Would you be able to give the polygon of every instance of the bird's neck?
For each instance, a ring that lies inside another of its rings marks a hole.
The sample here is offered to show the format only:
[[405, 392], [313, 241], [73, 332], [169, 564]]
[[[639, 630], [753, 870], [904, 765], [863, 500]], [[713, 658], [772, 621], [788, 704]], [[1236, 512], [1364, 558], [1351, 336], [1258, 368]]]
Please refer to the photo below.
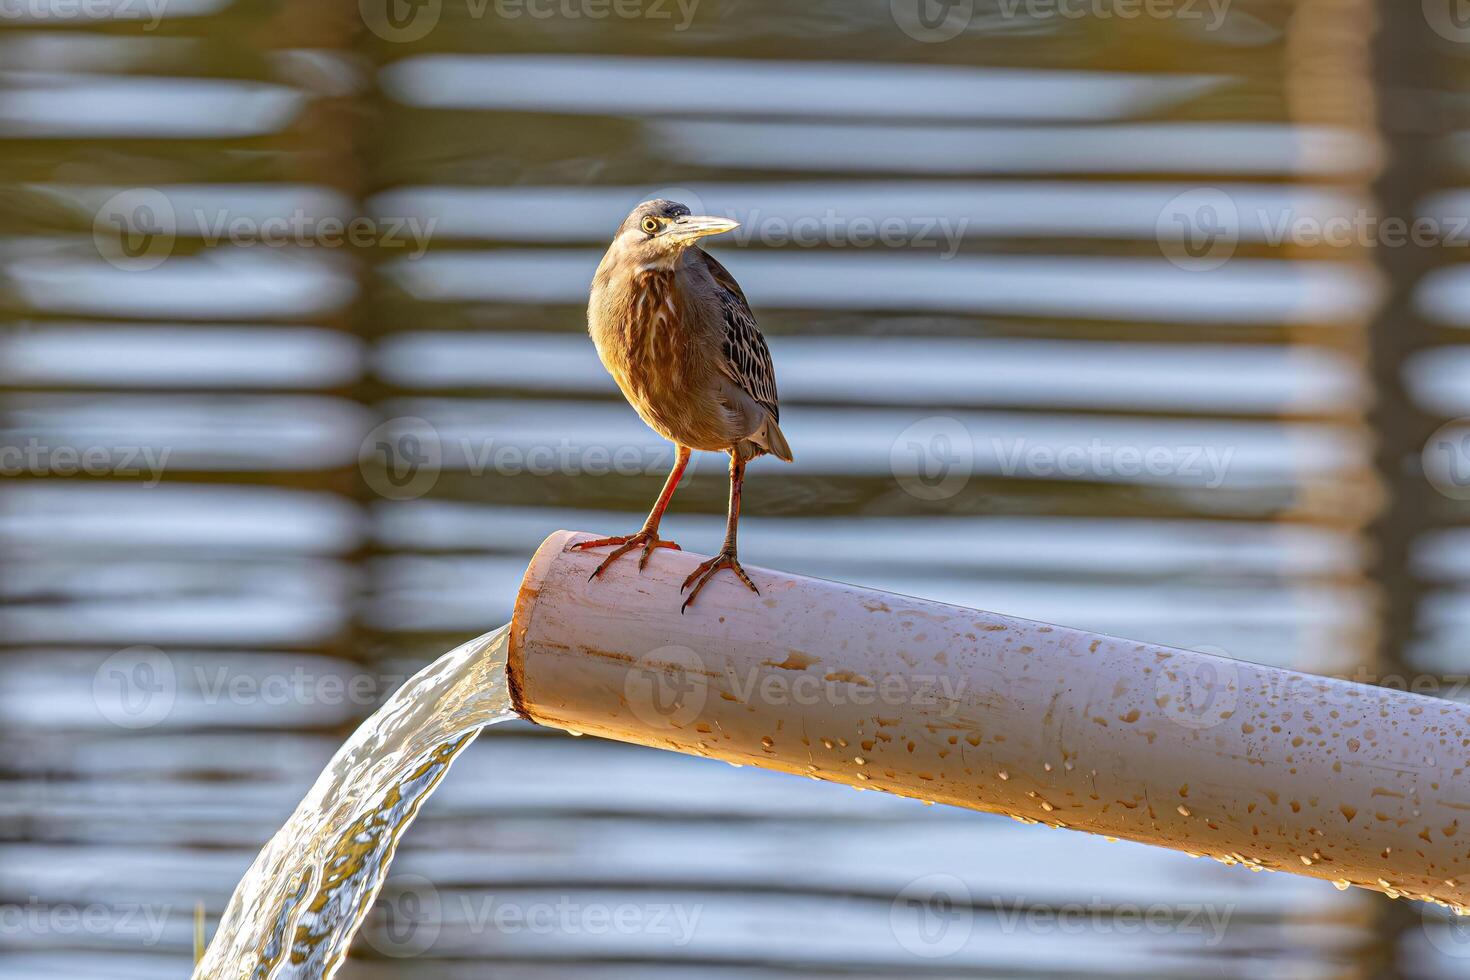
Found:
[[657, 272], [672, 273], [689, 260], [691, 252], [695, 251], [695, 247], [691, 245], [677, 248], [656, 254], [641, 261], [635, 268], [635, 274], [653, 273]]

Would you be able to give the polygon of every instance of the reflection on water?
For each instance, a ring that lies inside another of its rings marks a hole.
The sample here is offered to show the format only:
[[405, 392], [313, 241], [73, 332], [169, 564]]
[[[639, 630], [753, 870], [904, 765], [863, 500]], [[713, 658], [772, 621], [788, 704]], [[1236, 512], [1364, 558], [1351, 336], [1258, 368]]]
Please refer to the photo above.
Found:
[[[169, 2], [157, 26], [8, 16], [0, 38], [0, 135], [8, 168], [0, 207], [0, 444], [0, 904], [40, 916], [95, 903], [107, 913], [98, 929], [0, 931], [0, 977], [155, 977], [186, 972], [194, 901], [226, 937], [243, 910], [274, 916], [293, 887], [301, 896], [266, 955], [286, 963], [347, 906], [384, 893], [342, 975], [350, 977], [766, 977], [947, 970], [966, 974], [1356, 976], [1374, 899], [1276, 875], [1247, 875], [1187, 858], [503, 724], [465, 750], [383, 884], [366, 873], [325, 899], [322, 880], [273, 880], [270, 900], [226, 909], [227, 897], [269, 839], [357, 723], [439, 653], [505, 619], [527, 555], [556, 527], [617, 531], [646, 511], [669, 458], [597, 367], [583, 328], [586, 285], [613, 224], [638, 198], [671, 192], [746, 222], [716, 248], [744, 285], [775, 353], [796, 466], [751, 468], [743, 533], [751, 562], [1261, 661], [1349, 674], [1366, 662], [1376, 627], [1362, 528], [1379, 500], [1369, 469], [1363, 329], [1388, 289], [1363, 249], [1281, 241], [1282, 219], [1321, 221], [1363, 208], [1384, 149], [1357, 109], [1358, 64], [1321, 76], [1340, 39], [1368, 36], [1352, 12], [1297, 17], [1298, 4], [1235, 2], [1216, 32], [1182, 20], [1028, 19], [984, 1], [963, 36], [922, 44], [896, 28], [888, 1], [702, 3], [684, 31], [658, 20], [501, 18], [448, 2], [426, 37], [399, 43], [362, 30], [356, 3]], [[1446, 527], [1417, 543], [1413, 562], [1433, 591], [1416, 665], [1456, 671], [1469, 631], [1463, 532]], [[1011, 911], [1083, 902], [1113, 916], [1158, 902], [1174, 915], [1202, 900], [1234, 910], [1218, 944], [1182, 927], [1146, 937], [1008, 929]], [[1442, 417], [1466, 412], [1463, 270], [1433, 273], [1416, 299], [1450, 333], [1406, 375]], [[951, 958], [904, 946], [893, 897], [933, 873], [956, 875], [972, 896]], [[1239, 216], [1224, 264], [1206, 270], [1158, 241], [1174, 201], [1203, 187], [1227, 190]], [[725, 492], [719, 460], [703, 459], [676, 499], [669, 532], [695, 549], [718, 541]], [[487, 927], [548, 906], [633, 913], [628, 931], [594, 934], [575, 916], [547, 931]], [[1456, 975], [1444, 929], [1406, 940], [1404, 958], [1422, 976]], [[371, 221], [367, 243], [333, 245], [333, 222]], [[649, 927], [655, 906], [694, 923], [687, 934]], [[434, 769], [398, 801], [413, 809], [443, 770]], [[1466, 211], [1453, 193], [1424, 205], [1446, 217]], [[273, 219], [304, 229], [284, 246], [268, 232]], [[258, 961], [259, 949], [226, 942], [235, 963]]]

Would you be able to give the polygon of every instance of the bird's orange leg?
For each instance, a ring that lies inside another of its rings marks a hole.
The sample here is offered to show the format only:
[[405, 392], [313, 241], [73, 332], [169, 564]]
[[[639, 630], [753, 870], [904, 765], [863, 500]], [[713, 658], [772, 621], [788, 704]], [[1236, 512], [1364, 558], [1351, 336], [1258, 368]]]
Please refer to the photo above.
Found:
[[641, 530], [631, 535], [611, 537], [576, 543], [571, 550], [582, 550], [613, 545], [618, 546], [593, 572], [589, 579], [600, 577], [604, 571], [623, 555], [641, 546], [643, 550], [639, 563], [640, 570], [646, 567], [653, 549], [662, 548], [680, 550], [679, 545], [659, 538], [657, 531], [663, 515], [683, 475], [691, 456], [689, 447], [677, 446], [676, 460], [661, 492]]
[[715, 556], [700, 564], [686, 579], [681, 587], [681, 592], [693, 586], [693, 590], [681, 607], [681, 613], [690, 606], [710, 579], [723, 567], [733, 571], [745, 585], [758, 595], [761, 593], [746, 573], [737, 558], [737, 533], [743, 477], [746, 462], [732, 451], [730, 469], [730, 489], [726, 536], [721, 551]]

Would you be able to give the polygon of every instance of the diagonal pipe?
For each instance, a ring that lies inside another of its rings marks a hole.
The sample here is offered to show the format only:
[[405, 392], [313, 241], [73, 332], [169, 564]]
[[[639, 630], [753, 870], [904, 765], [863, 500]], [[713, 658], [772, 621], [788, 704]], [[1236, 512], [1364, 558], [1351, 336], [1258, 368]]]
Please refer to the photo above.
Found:
[[767, 570], [752, 572], [763, 593], [757, 598], [733, 579], [713, 581], [686, 615], [680, 615], [678, 587], [700, 556], [660, 551], [641, 575], [630, 558], [589, 582], [601, 554], [566, 550], [584, 534], [562, 531], [548, 538], [534, 556], [519, 593], [511, 629], [509, 671], [513, 703], [524, 718], [561, 729], [746, 764], [1190, 852], [1258, 870], [1291, 872], [1466, 909], [1470, 899], [1470, 708], [1456, 703]]

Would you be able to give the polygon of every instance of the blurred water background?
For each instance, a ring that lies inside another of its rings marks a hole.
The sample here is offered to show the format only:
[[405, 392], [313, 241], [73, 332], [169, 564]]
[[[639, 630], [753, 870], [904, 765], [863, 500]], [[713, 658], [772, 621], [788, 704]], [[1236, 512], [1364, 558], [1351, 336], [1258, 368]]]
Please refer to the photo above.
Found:
[[[1458, 697], [1466, 668], [1470, 425], [1470, 369], [1466, 101], [1470, 27], [1451, 0], [1078, 0], [361, 0], [8, 0], [0, 5], [0, 715], [0, 978], [186, 976], [196, 901], [212, 927], [235, 883], [355, 723], [435, 655], [504, 621], [532, 548], [555, 528], [627, 532], [642, 519], [672, 458], [604, 377], [583, 328], [587, 281], [618, 220], [639, 200], [662, 195], [745, 223], [710, 247], [741, 281], [773, 348], [795, 466], [762, 460], [748, 474], [742, 555], [750, 562], [1169, 644]], [[474, 743], [411, 832], [344, 978], [674, 978], [1082, 976], [1464, 977], [1470, 934], [1405, 903], [1069, 833], [511, 724]], [[698, 457], [664, 527], [688, 549], [709, 551], [723, 528], [724, 464]], [[1420, 244], [1393, 243], [1384, 216], [1427, 221]]]

